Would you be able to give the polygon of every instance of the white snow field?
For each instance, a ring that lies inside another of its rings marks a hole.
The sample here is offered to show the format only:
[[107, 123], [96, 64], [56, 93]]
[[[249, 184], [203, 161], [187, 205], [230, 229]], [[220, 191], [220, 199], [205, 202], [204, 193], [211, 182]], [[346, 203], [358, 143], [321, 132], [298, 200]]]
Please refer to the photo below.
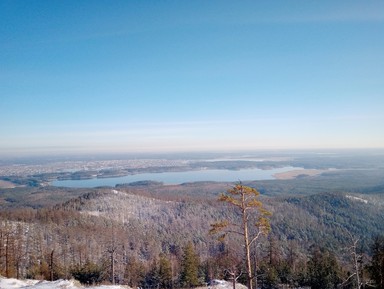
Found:
[[84, 288], [91, 289], [125, 289], [129, 288], [128, 286], [116, 285], [108, 285], [92, 286], [88, 287], [81, 286], [79, 282], [72, 280], [60, 280], [52, 281], [26, 280], [19, 280], [11, 278], [6, 278], [0, 277], [0, 289], [80, 289]]
[[[0, 289], [128, 289], [128, 286], [118, 285], [113, 285], [87, 286], [83, 286], [78, 282], [74, 280], [60, 280], [52, 281], [26, 280], [21, 280], [10, 278], [4, 278], [0, 276]], [[232, 284], [229, 282], [221, 280], [214, 280], [213, 284], [209, 286], [205, 287], [199, 287], [199, 289], [205, 288], [216, 289], [232, 289]], [[240, 284], [236, 284], [236, 289], [246, 289], [246, 286]]]

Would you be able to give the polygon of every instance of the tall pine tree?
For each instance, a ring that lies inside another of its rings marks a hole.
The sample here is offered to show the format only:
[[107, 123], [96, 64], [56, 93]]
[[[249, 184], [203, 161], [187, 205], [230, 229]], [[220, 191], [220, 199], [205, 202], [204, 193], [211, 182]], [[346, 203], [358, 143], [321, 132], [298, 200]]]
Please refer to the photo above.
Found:
[[199, 270], [199, 258], [197, 254], [196, 255], [194, 247], [192, 243], [193, 242], [189, 242], [184, 249], [182, 262], [181, 275], [181, 286], [189, 288], [194, 287], [199, 285], [199, 280], [198, 276]]
[[222, 194], [219, 199], [219, 201], [225, 202], [234, 207], [240, 212], [241, 220], [237, 223], [231, 223], [228, 219], [211, 225], [210, 233], [215, 233], [224, 232], [220, 239], [224, 239], [227, 234], [237, 234], [243, 239], [244, 247], [244, 259], [246, 264], [247, 276], [247, 285], [249, 289], [253, 289], [253, 279], [255, 282], [255, 288], [257, 288], [257, 278], [252, 271], [251, 258], [251, 247], [258, 239], [262, 235], [267, 235], [271, 229], [268, 217], [272, 214], [264, 208], [262, 203], [258, 198], [260, 194], [256, 189], [238, 183], [232, 188], [228, 190], [227, 194]]
[[171, 263], [164, 253], [160, 254], [159, 267], [159, 280], [161, 288], [172, 288], [172, 270]]

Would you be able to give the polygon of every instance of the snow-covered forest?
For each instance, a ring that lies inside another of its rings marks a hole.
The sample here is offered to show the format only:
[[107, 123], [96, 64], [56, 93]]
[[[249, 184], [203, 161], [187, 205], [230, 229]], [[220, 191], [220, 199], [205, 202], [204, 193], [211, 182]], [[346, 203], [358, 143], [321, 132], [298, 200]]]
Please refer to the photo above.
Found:
[[[242, 242], [236, 235], [219, 241], [216, 236], [208, 233], [212, 224], [224, 218], [236, 223], [239, 219], [239, 214], [235, 209], [217, 201], [217, 197], [178, 195], [173, 192], [166, 193], [159, 188], [98, 189], [54, 206], [35, 209], [29, 208], [14, 208], [0, 211], [0, 274], [5, 277], [21, 279], [50, 280], [66, 280], [75, 279], [85, 285], [109, 284], [124, 285], [134, 288], [173, 288], [205, 286], [215, 279], [230, 280], [236, 277], [238, 282], [246, 284]], [[378, 237], [383, 230], [382, 213], [383, 205], [375, 194], [327, 193], [298, 197], [271, 197], [261, 195], [260, 200], [272, 214], [270, 218], [271, 232], [266, 236], [261, 237], [256, 246], [251, 247], [252, 266], [258, 281], [258, 287], [273, 288], [284, 284], [288, 289], [306, 285], [315, 288], [331, 288], [335, 285], [353, 288], [356, 279], [352, 276], [356, 271], [361, 278], [359, 282], [373, 284], [372, 267], [383, 252], [383, 238]], [[40, 283], [33, 286], [48, 286], [55, 283]], [[354, 255], [358, 256], [358, 267], [355, 266]], [[326, 287], [316, 287], [317, 282]]]

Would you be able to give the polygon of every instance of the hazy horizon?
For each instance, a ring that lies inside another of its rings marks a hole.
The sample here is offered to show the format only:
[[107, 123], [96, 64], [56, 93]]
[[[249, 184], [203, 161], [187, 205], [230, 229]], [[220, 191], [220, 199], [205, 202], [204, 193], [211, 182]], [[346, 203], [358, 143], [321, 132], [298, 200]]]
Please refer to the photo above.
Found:
[[226, 150], [176, 151], [150, 151], [146, 152], [140, 151], [126, 151], [122, 152], [116, 151], [102, 151], [98, 152], [90, 151], [78, 151], [74, 150], [57, 152], [48, 151], [44, 151], [16, 153], [6, 153], [0, 152], [1, 161], [14, 163], [28, 161], [42, 161], [57, 162], [65, 161], [108, 160], [141, 159], [179, 159], [192, 160], [190, 159], [220, 160], [223, 158], [230, 160], [240, 159], [244, 160], [257, 158], [264, 159], [270, 159], [291, 158], [297, 156], [307, 156], [311, 155], [316, 156], [326, 155], [343, 156], [363, 156], [363, 157], [384, 155], [384, 148], [333, 148], [331, 149], [322, 148], [318, 149], [268, 149], [246, 150]]
[[34, 2], [2, 1], [0, 5], [0, 156], [73, 154], [198, 152], [213, 151], [225, 152], [240, 151], [303, 149], [307, 150], [338, 149], [384, 149], [384, 87], [383, 83], [384, 67], [384, 1], [353, 1], [264, 1], [192, 1], [188, 2], [116, 1], [109, 3], [97, 1]]

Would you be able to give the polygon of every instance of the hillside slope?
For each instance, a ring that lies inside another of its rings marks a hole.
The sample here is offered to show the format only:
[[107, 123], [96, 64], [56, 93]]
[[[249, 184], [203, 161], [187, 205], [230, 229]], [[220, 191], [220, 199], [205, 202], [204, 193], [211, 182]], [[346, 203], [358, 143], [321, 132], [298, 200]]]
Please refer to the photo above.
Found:
[[[372, 236], [381, 234], [384, 230], [384, 194], [330, 193], [325, 193], [306, 196], [286, 197], [273, 197], [261, 196], [261, 199], [273, 214], [271, 218], [272, 231], [271, 235], [276, 239], [281, 241], [283, 249], [289, 240], [301, 243], [302, 250], [308, 250], [313, 244], [321, 245], [336, 250], [348, 243], [350, 234], [360, 238], [367, 245]], [[209, 243], [214, 241], [213, 237], [208, 235], [210, 224], [226, 218], [237, 218], [233, 210], [211, 199], [177, 200], [170, 199], [166, 200], [139, 194], [135, 191], [134, 195], [128, 190], [114, 190], [114, 189], [92, 194], [88, 194], [65, 203], [62, 207], [66, 209], [74, 209], [81, 213], [116, 221], [132, 231], [139, 229], [138, 235], [144, 231], [164, 246], [179, 245], [183, 244], [184, 240], [191, 240], [196, 244], [200, 244], [204, 247]], [[161, 249], [158, 243], [155, 247]]]
[[[93, 191], [50, 208], [0, 211], [0, 244], [6, 244], [11, 251], [11, 258], [0, 253], [0, 274], [11, 277], [20, 274], [24, 277], [50, 278], [50, 268], [54, 268], [54, 278], [70, 279], [73, 273], [90, 268], [103, 273], [98, 278], [111, 281], [111, 261], [114, 265], [113, 274], [120, 284], [133, 284], [131, 273], [150, 283], [146, 276], [159, 266], [159, 258], [165, 255], [173, 270], [174, 280], [178, 280], [186, 244], [191, 242], [199, 257], [199, 262], [205, 266], [200, 270], [206, 274], [204, 278], [223, 277], [223, 269], [219, 263], [230, 256], [242, 256], [243, 250], [241, 242], [235, 241], [232, 237], [225, 243], [217, 242], [217, 237], [209, 234], [210, 224], [223, 219], [229, 219], [235, 222], [240, 218], [236, 211], [212, 199], [211, 195], [207, 197], [191, 198], [179, 196], [152, 194], [145, 190], [134, 190], [126, 188], [112, 189], [105, 188]], [[261, 261], [270, 262], [272, 249], [274, 257], [282, 261], [293, 255], [302, 264], [306, 264], [310, 255], [315, 247], [323, 247], [334, 252], [341, 261], [348, 258], [345, 248], [349, 246], [352, 236], [360, 239], [360, 244], [367, 254], [372, 236], [380, 234], [384, 231], [384, 194], [360, 194], [350, 193], [327, 193], [290, 197], [275, 197], [262, 195], [260, 199], [273, 214], [270, 221], [272, 228], [271, 236], [259, 240], [257, 258]]]

